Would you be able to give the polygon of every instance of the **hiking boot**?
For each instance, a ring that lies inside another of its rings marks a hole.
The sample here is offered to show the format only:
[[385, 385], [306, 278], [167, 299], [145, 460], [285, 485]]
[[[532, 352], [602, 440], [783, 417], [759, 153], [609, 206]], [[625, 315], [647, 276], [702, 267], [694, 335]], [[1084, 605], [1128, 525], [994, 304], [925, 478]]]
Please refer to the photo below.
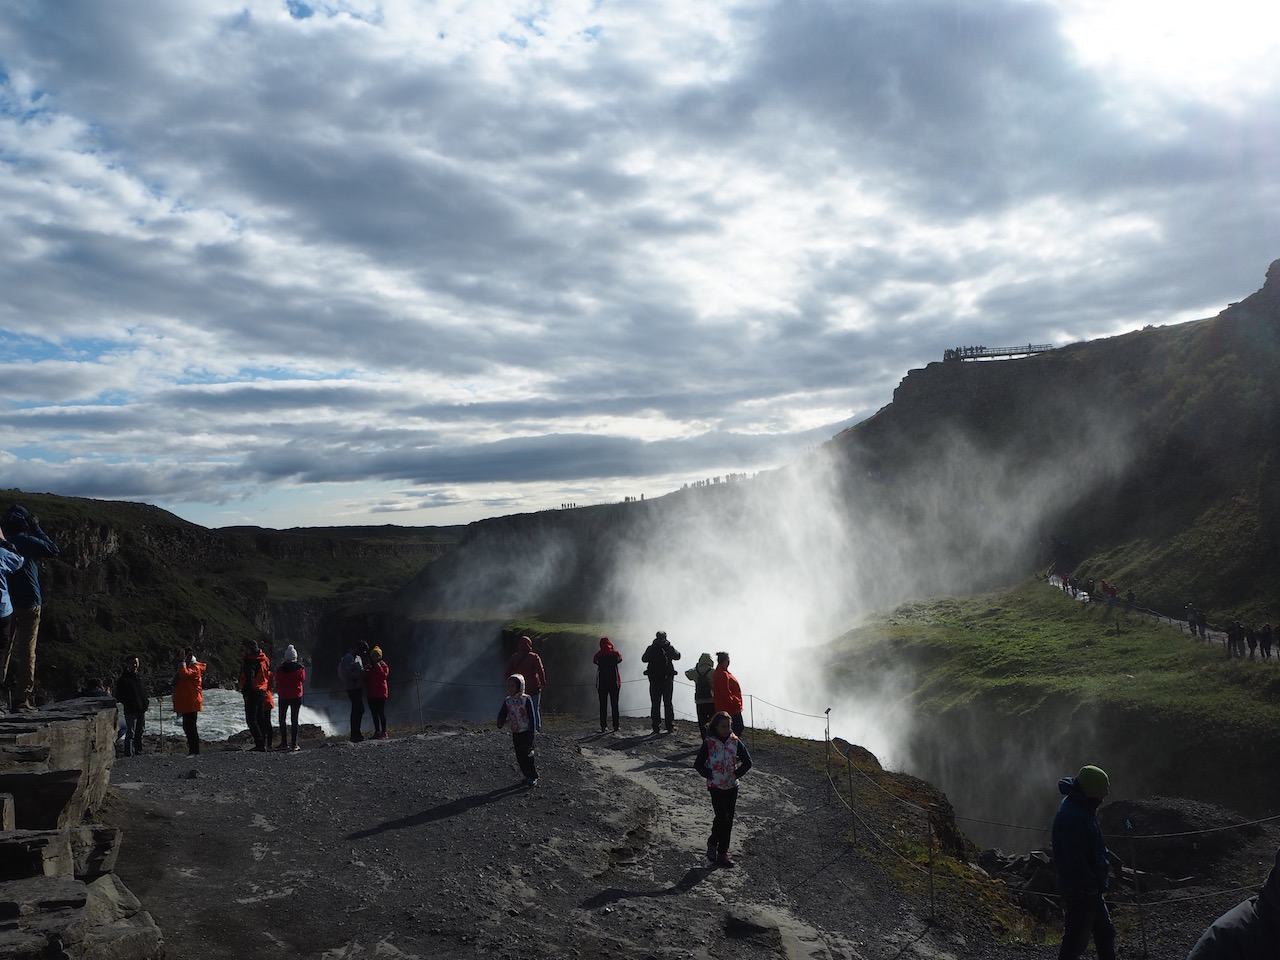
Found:
[[708, 862], [715, 863], [717, 859], [717, 849], [714, 841], [709, 840], [706, 849]]
[[717, 866], [727, 868], [732, 868], [736, 865], [730, 855], [726, 852], [721, 854], [716, 858], [715, 863]]
[[33, 713], [40, 712], [38, 707], [32, 704], [28, 701], [24, 701], [13, 707], [13, 712], [20, 713]]

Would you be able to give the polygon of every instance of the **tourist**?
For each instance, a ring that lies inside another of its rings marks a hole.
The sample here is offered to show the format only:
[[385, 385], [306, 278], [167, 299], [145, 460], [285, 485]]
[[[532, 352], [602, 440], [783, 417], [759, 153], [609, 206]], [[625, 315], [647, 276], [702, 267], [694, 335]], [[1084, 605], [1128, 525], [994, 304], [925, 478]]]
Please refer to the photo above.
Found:
[[247, 639], [244, 644], [244, 655], [239, 676], [239, 688], [244, 700], [246, 724], [254, 742], [254, 752], [266, 752], [266, 735], [263, 729], [263, 719], [270, 679], [269, 660], [256, 641]]
[[1280, 849], [1278, 849], [1274, 863], [1259, 893], [1223, 914], [1208, 927], [1188, 954], [1187, 960], [1274, 960], [1280, 953]]
[[389, 694], [389, 668], [383, 657], [381, 647], [374, 645], [369, 653], [370, 662], [365, 671], [364, 679], [365, 689], [374, 728], [373, 739], [384, 740], [388, 738], [385, 710]]
[[745, 728], [743, 717], [744, 702], [739, 682], [729, 670], [730, 658], [728, 652], [720, 651], [716, 653], [717, 663], [713, 676], [713, 688], [714, 706], [717, 711], [726, 713], [731, 717], [733, 732], [740, 737], [744, 732]]
[[651, 644], [646, 648], [641, 658], [648, 666], [644, 672], [649, 679], [651, 706], [651, 722], [653, 735], [660, 733], [660, 721], [664, 715], [667, 733], [674, 732], [673, 688], [676, 671], [674, 661], [679, 660], [681, 655], [668, 640], [666, 632], [658, 630]]
[[532, 699], [525, 693], [525, 678], [518, 674], [512, 674], [507, 681], [507, 695], [503, 702], [497, 717], [497, 726], [500, 730], [505, 724], [511, 732], [514, 752], [526, 786], [533, 787], [538, 786], [538, 776], [534, 758], [535, 734]]
[[597, 669], [596, 682], [599, 704], [600, 733], [607, 731], [607, 706], [611, 705], [613, 731], [619, 731], [620, 664], [622, 657], [608, 637], [601, 637], [599, 643], [599, 649], [592, 658]]
[[135, 655], [126, 658], [124, 670], [116, 682], [113, 693], [125, 716], [126, 732], [125, 741], [126, 755], [135, 756], [142, 753], [143, 733], [145, 722], [145, 715], [149, 706], [145, 679], [140, 670], [140, 658]]
[[339, 677], [344, 684], [351, 703], [350, 722], [350, 742], [360, 742], [364, 739], [361, 730], [362, 721], [364, 713], [364, 666], [362, 658], [367, 652], [367, 645], [361, 641], [352, 643], [346, 655], [341, 659], [339, 667]]
[[[298, 742], [299, 714], [303, 696], [303, 689], [306, 677], [306, 669], [299, 660], [296, 649], [293, 645], [288, 645], [284, 652], [283, 661], [276, 675], [276, 682], [279, 707], [279, 721], [281, 749], [299, 750]], [[286, 714], [290, 717], [290, 738], [286, 740]]]
[[174, 712], [181, 716], [184, 733], [187, 739], [188, 755], [200, 755], [200, 742], [197, 729], [197, 719], [203, 704], [203, 678], [207, 665], [197, 660], [193, 648], [185, 647], [178, 651], [175, 676], [172, 691], [172, 703]]
[[694, 685], [695, 705], [700, 739], [705, 740], [708, 734], [708, 722], [716, 710], [713, 686], [713, 677], [715, 666], [710, 654], [703, 652], [694, 668], [685, 671], [685, 675]]
[[41, 528], [37, 517], [18, 504], [9, 508], [0, 524], [15, 551], [23, 558], [22, 567], [6, 576], [13, 609], [11, 631], [5, 644], [5, 634], [0, 634], [0, 644], [6, 648], [0, 674], [9, 686], [12, 709], [16, 712], [33, 712], [37, 709], [32, 700], [35, 678], [36, 652], [42, 604], [38, 560], [59, 557], [60, 550]]
[[534, 732], [541, 732], [541, 703], [542, 693], [546, 685], [546, 676], [543, 662], [539, 655], [533, 651], [533, 640], [527, 636], [521, 636], [518, 651], [509, 658], [507, 666], [507, 675], [519, 674], [526, 679], [526, 692], [533, 705]]
[[1085, 765], [1075, 777], [1062, 778], [1057, 786], [1063, 795], [1052, 825], [1052, 853], [1058, 889], [1065, 915], [1059, 960], [1077, 960], [1085, 951], [1092, 936], [1099, 960], [1115, 960], [1115, 930], [1104, 898], [1108, 888], [1112, 856], [1107, 848], [1096, 814], [1098, 807], [1109, 794], [1109, 777], [1097, 766]]
[[[14, 610], [10, 596], [7, 579], [22, 567], [25, 560], [16, 550], [14, 545], [5, 540], [5, 531], [0, 526], [0, 646], [11, 651], [10, 633]], [[7, 691], [9, 680], [7, 673], [8, 656], [6, 652], [5, 663], [6, 671], [0, 678]], [[0, 711], [8, 711], [8, 697], [0, 706]]]
[[[275, 683], [275, 676], [269, 656], [266, 652], [262, 651], [264, 669], [266, 677], [266, 686], [263, 694], [259, 724], [264, 738], [266, 751], [270, 752], [274, 750], [275, 713], [275, 704], [273, 690]], [[283, 749], [283, 737], [281, 745]]]
[[712, 828], [706, 849], [708, 860], [722, 867], [734, 867], [734, 862], [728, 853], [739, 790], [737, 781], [752, 768], [752, 761], [745, 743], [732, 730], [732, 719], [728, 713], [716, 712], [710, 720], [708, 737], [704, 739], [694, 762], [695, 769], [706, 779], [714, 814]]

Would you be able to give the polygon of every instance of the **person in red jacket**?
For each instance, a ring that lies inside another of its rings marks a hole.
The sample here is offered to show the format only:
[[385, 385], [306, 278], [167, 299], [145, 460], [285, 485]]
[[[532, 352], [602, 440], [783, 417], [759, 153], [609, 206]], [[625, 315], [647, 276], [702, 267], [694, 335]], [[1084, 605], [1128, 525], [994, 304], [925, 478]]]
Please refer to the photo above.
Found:
[[188, 745], [188, 755], [200, 755], [200, 742], [197, 729], [197, 718], [202, 709], [203, 676], [207, 668], [206, 664], [198, 662], [192, 647], [183, 647], [178, 652], [172, 699], [174, 712], [180, 715]]
[[364, 675], [365, 691], [374, 727], [373, 739], [384, 740], [388, 738], [385, 709], [389, 694], [389, 668], [384, 659], [380, 646], [375, 646], [369, 651], [370, 661]]
[[[281, 748], [297, 752], [300, 748], [298, 744], [299, 713], [303, 697], [303, 689], [306, 677], [306, 667], [299, 661], [296, 649], [293, 645], [288, 645], [285, 650], [280, 668], [276, 675], [277, 694], [279, 703], [279, 721]], [[290, 716], [290, 725], [291, 739], [286, 739], [286, 715]]]
[[745, 727], [743, 716], [744, 701], [739, 683], [728, 670], [730, 659], [728, 652], [721, 651], [716, 653], [717, 663], [712, 680], [715, 711], [730, 715], [732, 732], [739, 737], [743, 734]]
[[525, 681], [525, 694], [531, 700], [533, 708], [534, 733], [541, 732], [541, 716], [540, 711], [541, 695], [546, 683], [546, 676], [543, 663], [539, 655], [533, 651], [533, 642], [529, 636], [521, 637], [518, 651], [512, 655], [507, 664], [507, 675], [521, 674]]

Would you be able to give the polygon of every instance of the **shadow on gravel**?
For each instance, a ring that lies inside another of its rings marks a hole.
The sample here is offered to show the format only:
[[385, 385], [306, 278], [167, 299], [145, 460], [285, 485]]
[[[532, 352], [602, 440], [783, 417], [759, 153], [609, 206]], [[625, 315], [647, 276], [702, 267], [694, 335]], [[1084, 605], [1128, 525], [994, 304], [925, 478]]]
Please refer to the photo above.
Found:
[[709, 866], [691, 868], [676, 884], [656, 890], [644, 891], [632, 891], [616, 888], [607, 888], [583, 901], [581, 906], [585, 909], [595, 909], [615, 903], [621, 900], [665, 897], [688, 893], [717, 868]]
[[347, 835], [347, 840], [363, 839], [394, 830], [409, 828], [459, 815], [477, 807], [497, 801], [506, 797], [527, 792], [529, 788], [523, 784], [513, 784], [483, 793], [457, 799], [410, 816], [384, 822], [374, 827]]

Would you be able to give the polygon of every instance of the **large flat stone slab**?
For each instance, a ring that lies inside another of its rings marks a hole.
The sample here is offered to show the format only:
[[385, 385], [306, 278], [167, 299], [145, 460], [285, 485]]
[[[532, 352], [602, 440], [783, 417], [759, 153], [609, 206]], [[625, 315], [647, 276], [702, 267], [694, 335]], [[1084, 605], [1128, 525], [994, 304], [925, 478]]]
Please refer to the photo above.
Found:
[[81, 698], [49, 704], [36, 713], [0, 714], [0, 794], [13, 794], [15, 826], [19, 829], [44, 830], [77, 825], [101, 807], [108, 789], [117, 729], [117, 706], [113, 700], [100, 698]]

